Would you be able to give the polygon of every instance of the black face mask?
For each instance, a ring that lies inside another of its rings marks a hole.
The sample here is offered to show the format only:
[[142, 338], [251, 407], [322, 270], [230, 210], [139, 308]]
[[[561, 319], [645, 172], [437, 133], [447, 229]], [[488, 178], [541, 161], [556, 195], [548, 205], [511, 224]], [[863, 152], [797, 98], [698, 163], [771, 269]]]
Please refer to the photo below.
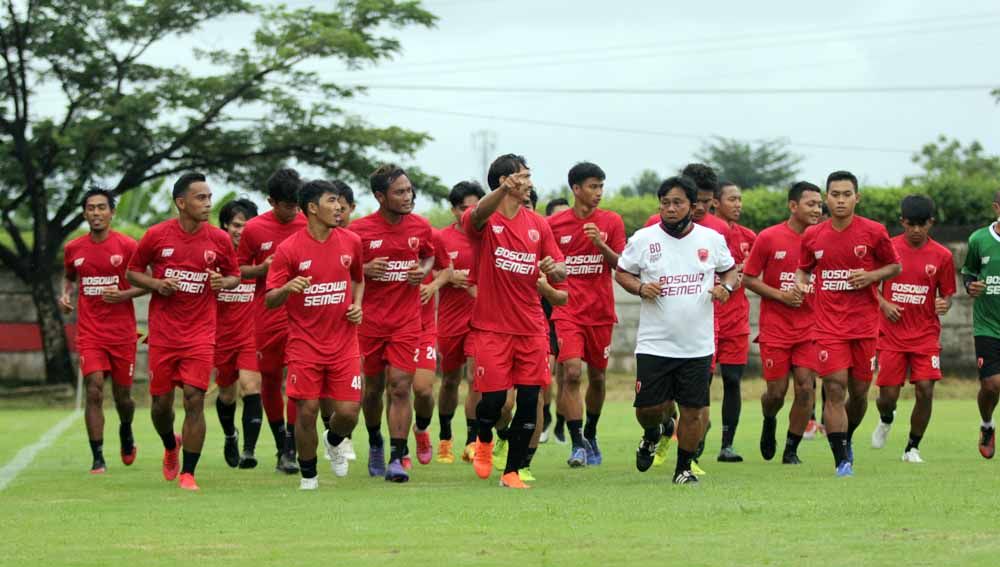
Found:
[[691, 223], [692, 215], [690, 214], [684, 218], [674, 223], [670, 223], [661, 219], [661, 224], [663, 228], [667, 233], [669, 235], [675, 238], [680, 238]]

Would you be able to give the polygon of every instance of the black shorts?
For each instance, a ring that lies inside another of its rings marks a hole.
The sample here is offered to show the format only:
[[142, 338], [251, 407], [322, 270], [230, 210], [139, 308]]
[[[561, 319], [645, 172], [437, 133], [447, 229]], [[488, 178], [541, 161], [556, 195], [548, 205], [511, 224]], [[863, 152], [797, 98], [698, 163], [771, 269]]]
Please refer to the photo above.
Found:
[[709, 390], [712, 355], [695, 358], [673, 358], [644, 354], [636, 354], [636, 391], [634, 404], [636, 408], [655, 406], [672, 399], [680, 406], [690, 408], [701, 408], [709, 406]]
[[982, 380], [996, 375], [1000, 375], [1000, 339], [987, 336], [975, 336], [974, 338], [979, 377]]

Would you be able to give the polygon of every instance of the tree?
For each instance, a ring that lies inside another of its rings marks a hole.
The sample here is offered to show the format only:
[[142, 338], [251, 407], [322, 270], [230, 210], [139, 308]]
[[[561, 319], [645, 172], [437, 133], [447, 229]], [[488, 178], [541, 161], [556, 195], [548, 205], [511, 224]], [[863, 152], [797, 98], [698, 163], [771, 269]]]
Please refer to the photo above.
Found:
[[618, 194], [628, 197], [637, 196], [651, 195], [655, 196], [663, 180], [659, 174], [655, 171], [650, 169], [645, 169], [629, 183], [622, 186], [618, 189]]
[[907, 185], [917, 184], [927, 180], [947, 175], [955, 175], [962, 178], [984, 177], [985, 178], [1000, 179], [1000, 156], [987, 156], [983, 147], [978, 141], [972, 141], [965, 147], [957, 140], [940, 135], [936, 141], [924, 145], [920, 151], [912, 157], [912, 162], [919, 165], [924, 172], [922, 175], [907, 177], [903, 183]]
[[[330, 175], [361, 179], [374, 168], [377, 154], [411, 156], [429, 137], [396, 127], [375, 128], [337, 108], [336, 102], [361, 90], [325, 80], [312, 65], [319, 61], [340, 61], [350, 69], [375, 64], [397, 54], [401, 44], [387, 33], [398, 27], [434, 25], [435, 17], [414, 1], [346, 0], [325, 3], [334, 7], [289, 9], [278, 3], [237, 0], [3, 0], [0, 9], [0, 97], [0, 219], [13, 244], [0, 246], [0, 262], [30, 286], [42, 333], [48, 382], [70, 381], [74, 374], [52, 283], [62, 243], [83, 221], [79, 199], [89, 185], [100, 182], [121, 196], [154, 181], [196, 169], [241, 188], [259, 188], [268, 174], [285, 162], [318, 168]], [[258, 22], [245, 48], [228, 50], [197, 47], [208, 25], [230, 16], [254, 17]], [[209, 70], [196, 73], [187, 67], [192, 57], [182, 51], [172, 65], [158, 66], [148, 62], [151, 46], [194, 46], [193, 57]], [[444, 187], [410, 167], [424, 193], [443, 195]], [[40, 93], [56, 91], [62, 103], [52, 113]]]
[[783, 187], [791, 183], [799, 172], [798, 166], [804, 158], [793, 153], [788, 149], [788, 142], [782, 139], [766, 140], [753, 143], [715, 136], [713, 142], [704, 144], [696, 158], [714, 168], [720, 177], [736, 184], [743, 188], [768, 187]]

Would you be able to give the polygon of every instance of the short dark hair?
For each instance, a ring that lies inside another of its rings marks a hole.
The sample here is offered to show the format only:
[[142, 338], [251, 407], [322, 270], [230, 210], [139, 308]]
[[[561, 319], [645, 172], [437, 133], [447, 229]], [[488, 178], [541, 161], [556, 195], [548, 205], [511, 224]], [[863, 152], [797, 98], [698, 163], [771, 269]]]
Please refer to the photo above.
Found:
[[589, 162], [579, 162], [570, 169], [568, 173], [568, 182], [570, 189], [575, 185], [580, 185], [590, 178], [595, 178], [602, 181], [606, 179], [605, 172], [596, 164]]
[[715, 198], [720, 197], [720, 187], [718, 177], [716, 173], [710, 166], [700, 163], [688, 163], [681, 172], [681, 176], [686, 177], [693, 182], [696, 186], [697, 191], [712, 192]]
[[203, 174], [198, 172], [189, 172], [182, 175], [174, 184], [172, 192], [172, 198], [177, 199], [183, 197], [187, 192], [191, 185], [198, 182], [205, 182], [207, 177]]
[[290, 203], [298, 203], [298, 192], [302, 184], [302, 180], [300, 175], [295, 169], [289, 168], [281, 168], [276, 171], [267, 179], [266, 184], [268, 196], [275, 202]]
[[547, 204], [545, 210], [547, 216], [551, 216], [555, 207], [563, 205], [565, 206], [569, 206], [569, 201], [565, 198], [560, 197], [550, 200]]
[[339, 192], [337, 197], [343, 197], [349, 205], [353, 206], [355, 202], [353, 189], [346, 183], [340, 180], [332, 180], [330, 183], [334, 185]]
[[529, 190], [529, 199], [532, 205], [532, 207], [534, 210], [537, 206], [538, 199], [538, 195], [534, 188], [533, 188]]
[[915, 224], [923, 224], [935, 217], [936, 209], [934, 201], [929, 196], [919, 195], [908, 195], [901, 200], [900, 207], [900, 215], [902, 219]]
[[855, 192], [859, 192], [858, 180], [854, 174], [845, 170], [838, 170], [829, 174], [826, 181], [826, 190], [828, 191], [831, 183], [837, 181], [850, 181], [852, 184]]
[[807, 181], [798, 181], [791, 186], [788, 192], [788, 200], [797, 202], [801, 200], [802, 196], [805, 192], [812, 191], [822, 194], [821, 188]]
[[245, 197], [241, 197], [228, 202], [219, 211], [219, 221], [221, 228], [225, 229], [237, 215], [242, 214], [246, 220], [256, 217], [259, 213], [256, 204], [252, 201]]
[[492, 191], [496, 189], [500, 186], [500, 177], [509, 176], [519, 171], [523, 168], [528, 168], [526, 160], [523, 156], [515, 154], [505, 154], [496, 158], [491, 164], [488, 171], [487, 178], [488, 185]]
[[81, 207], [86, 210], [87, 201], [92, 197], [97, 196], [103, 196], [107, 199], [108, 205], [110, 210], [114, 211], [116, 207], [116, 202], [113, 193], [109, 190], [105, 188], [97, 186], [92, 186], [83, 196], [81, 202]]
[[468, 196], [473, 195], [480, 199], [484, 197], [485, 193], [481, 185], [475, 181], [461, 181], [455, 184], [449, 193], [448, 200], [453, 207], [458, 208]]
[[303, 183], [298, 192], [298, 204], [304, 215], [308, 210], [307, 205], [313, 203], [318, 205], [320, 198], [325, 194], [329, 193], [338, 197], [342, 195], [335, 184], [325, 180], [313, 180]]
[[670, 177], [662, 183], [657, 192], [657, 198], [661, 199], [673, 188], [678, 187], [684, 190], [686, 196], [692, 205], [697, 201], [697, 193], [699, 188], [692, 179], [684, 175]]
[[393, 163], [387, 163], [378, 167], [369, 177], [370, 187], [373, 193], [385, 193], [393, 182], [400, 177], [406, 174], [405, 170]]

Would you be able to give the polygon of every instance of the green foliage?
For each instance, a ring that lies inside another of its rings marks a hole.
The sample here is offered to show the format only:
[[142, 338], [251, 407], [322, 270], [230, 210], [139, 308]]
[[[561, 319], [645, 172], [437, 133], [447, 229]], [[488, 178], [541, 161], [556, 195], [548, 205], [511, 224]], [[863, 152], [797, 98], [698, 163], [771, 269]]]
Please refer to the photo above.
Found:
[[766, 140], [753, 143], [716, 136], [713, 142], [705, 144], [696, 156], [698, 160], [712, 166], [721, 178], [736, 184], [743, 188], [775, 187], [784, 187], [791, 183], [799, 172], [798, 166], [804, 158], [788, 150], [788, 142], [782, 139]]
[[648, 218], [659, 210], [659, 204], [655, 195], [636, 196], [616, 195], [609, 198], [602, 199], [601, 207], [618, 213], [623, 219], [628, 236], [644, 226]]
[[630, 182], [622, 186], [617, 190], [616, 194], [621, 196], [630, 197], [651, 195], [655, 197], [660, 185], [665, 178], [661, 177], [655, 170], [649, 169], [644, 169]]
[[938, 177], [949, 176], [968, 179], [989, 179], [1000, 180], [1000, 156], [992, 156], [984, 155], [984, 147], [977, 141], [970, 142], [965, 148], [958, 140], [950, 140], [942, 134], [935, 142], [924, 145], [920, 152], [913, 156], [912, 161], [920, 166], [924, 171], [923, 175], [905, 178], [904, 185], [918, 184]]
[[783, 190], [761, 189], [743, 192], [743, 206], [740, 220], [740, 224], [759, 232], [763, 228], [777, 224], [787, 219], [789, 214], [787, 192]]

